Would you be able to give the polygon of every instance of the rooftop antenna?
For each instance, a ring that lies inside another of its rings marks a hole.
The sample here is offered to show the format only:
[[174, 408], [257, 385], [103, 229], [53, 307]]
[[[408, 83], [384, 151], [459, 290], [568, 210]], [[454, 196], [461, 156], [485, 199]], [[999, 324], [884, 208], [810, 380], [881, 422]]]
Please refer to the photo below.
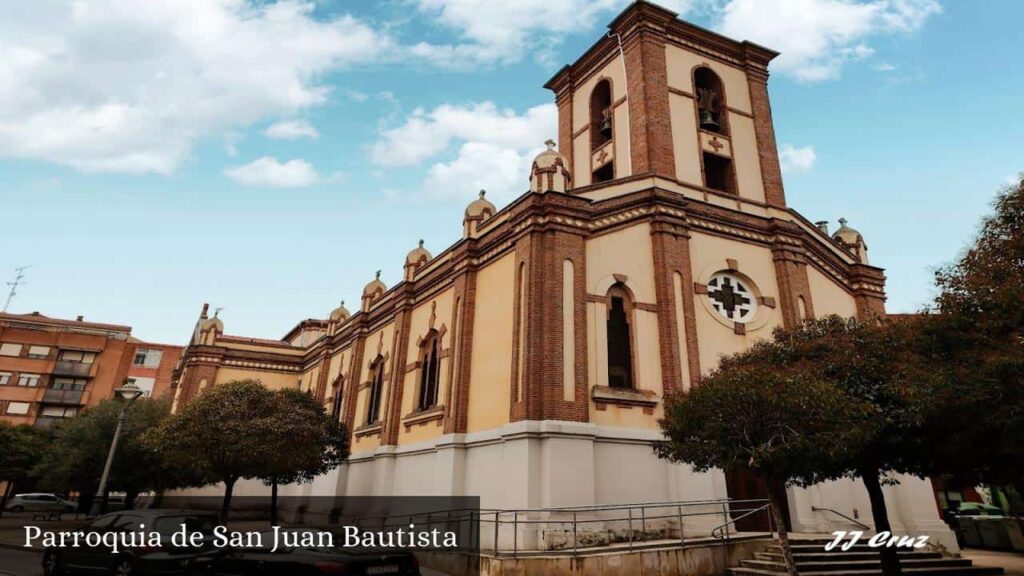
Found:
[[18, 286], [26, 284], [23, 282], [24, 276], [24, 271], [31, 266], [23, 266], [15, 268], [16, 275], [14, 280], [6, 283], [11, 288], [3, 308], [2, 312], [6, 313], [12, 300], [17, 293], [16, 291]]

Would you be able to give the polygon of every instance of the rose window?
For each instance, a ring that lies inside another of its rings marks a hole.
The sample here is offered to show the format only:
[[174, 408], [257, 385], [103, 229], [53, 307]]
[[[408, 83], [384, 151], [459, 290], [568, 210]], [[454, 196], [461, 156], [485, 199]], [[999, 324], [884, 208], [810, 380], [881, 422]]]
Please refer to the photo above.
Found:
[[725, 272], [720, 272], [713, 275], [707, 284], [709, 298], [716, 311], [726, 318], [732, 321], [744, 323], [753, 318], [757, 308], [756, 297], [747, 283], [736, 276]]

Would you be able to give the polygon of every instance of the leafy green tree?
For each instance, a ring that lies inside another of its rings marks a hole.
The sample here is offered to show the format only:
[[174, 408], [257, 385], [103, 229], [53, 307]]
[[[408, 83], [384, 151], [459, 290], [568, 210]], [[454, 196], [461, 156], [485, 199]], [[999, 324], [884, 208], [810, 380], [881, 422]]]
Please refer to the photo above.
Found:
[[1007, 187], [995, 199], [993, 213], [984, 219], [974, 242], [956, 262], [936, 271], [936, 282], [940, 292], [935, 302], [935, 313], [921, 323], [929, 344], [923, 351], [933, 363], [943, 365], [950, 376], [935, 397], [937, 407], [930, 429], [935, 440], [931, 446], [936, 465], [962, 485], [992, 484], [1015, 485], [1017, 493], [1021, 491], [1020, 479], [1024, 476], [1024, 179], [1023, 175], [1015, 184]]
[[[116, 427], [121, 406], [119, 400], [109, 399], [86, 409], [77, 416], [63, 421], [52, 428], [52, 440], [35, 467], [34, 473], [39, 479], [40, 486], [58, 491], [78, 491], [82, 496], [81, 506], [86, 509], [96, 490]], [[165, 400], [143, 398], [134, 402], [128, 411], [111, 471], [108, 487], [111, 491], [125, 491], [128, 505], [140, 491], [165, 489], [172, 478], [160, 465], [161, 460], [156, 450], [140, 440], [142, 436], [168, 418], [171, 404]]]
[[226, 485], [222, 506], [222, 517], [226, 520], [229, 514], [233, 490], [238, 479], [265, 476], [270, 452], [267, 447], [267, 440], [275, 437], [274, 428], [279, 422], [277, 415], [280, 403], [275, 395], [256, 380], [242, 380], [216, 385], [188, 403], [173, 417], [166, 421], [146, 438], [146, 443], [160, 451], [165, 466], [171, 469], [187, 470], [208, 483], [222, 482]]
[[14, 490], [17, 485], [30, 477], [32, 468], [42, 457], [48, 442], [48, 436], [45, 431], [28, 425], [14, 425], [7, 422], [0, 421], [0, 481], [5, 482], [5, 489], [0, 500], [0, 514], [2, 514], [3, 506]]
[[867, 419], [863, 406], [830, 384], [799, 376], [790, 376], [752, 366], [737, 366], [732, 360], [687, 393], [678, 393], [667, 397], [665, 417], [659, 422], [668, 440], [655, 445], [659, 456], [675, 461], [689, 463], [697, 472], [720, 468], [726, 471], [752, 469], [766, 481], [774, 522], [778, 529], [788, 573], [796, 574], [787, 531], [781, 508], [787, 482], [820, 475], [821, 470], [834, 468], [831, 463], [846, 458], [848, 453], [858, 451]]
[[[813, 467], [800, 472], [798, 482], [804, 484], [840, 477], [860, 477], [868, 493], [876, 531], [892, 531], [881, 485], [892, 480], [892, 474], [933, 475], [935, 463], [926, 450], [932, 440], [926, 435], [934, 404], [929, 398], [947, 377], [942, 365], [932, 365], [920, 354], [923, 344], [917, 323], [912, 321], [861, 321], [830, 316], [822, 319], [809, 321], [793, 331], [776, 330], [772, 342], [761, 342], [745, 352], [725, 360], [720, 369], [725, 372], [739, 370], [767, 371], [829, 384], [865, 408], [870, 417], [851, 420], [845, 425], [858, 428], [853, 433], [859, 440], [857, 449], [834, 454], [837, 458], [816, 460]], [[880, 551], [883, 573], [889, 576], [900, 575], [899, 560], [894, 549], [886, 547]]]
[[258, 477], [271, 487], [271, 523], [277, 525], [277, 501], [279, 484], [308, 482], [340, 465], [348, 455], [347, 432], [344, 425], [329, 416], [323, 407], [309, 394], [296, 390], [280, 390], [273, 393], [277, 404], [270, 436], [265, 439], [264, 452], [265, 457], [264, 468]]

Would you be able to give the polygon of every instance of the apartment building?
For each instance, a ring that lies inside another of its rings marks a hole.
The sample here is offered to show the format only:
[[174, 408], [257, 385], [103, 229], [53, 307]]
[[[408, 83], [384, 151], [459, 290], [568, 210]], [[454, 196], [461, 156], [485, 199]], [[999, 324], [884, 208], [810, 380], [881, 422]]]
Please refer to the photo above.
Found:
[[45, 427], [66, 418], [73, 417], [81, 410], [113, 396], [113, 390], [131, 378], [150, 395], [158, 396], [169, 390], [171, 372], [181, 353], [181, 347], [149, 344], [132, 337], [130, 326], [85, 321], [81, 316], [74, 320], [51, 318], [34, 311], [28, 314], [0, 313], [0, 419], [16, 424], [29, 424]]

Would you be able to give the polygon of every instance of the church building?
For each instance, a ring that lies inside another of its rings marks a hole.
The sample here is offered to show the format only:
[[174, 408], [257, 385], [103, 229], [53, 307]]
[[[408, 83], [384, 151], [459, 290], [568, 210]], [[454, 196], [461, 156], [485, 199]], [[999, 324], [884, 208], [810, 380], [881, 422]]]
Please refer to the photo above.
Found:
[[[367, 283], [352, 313], [343, 304], [321, 319], [305, 319], [280, 340], [227, 335], [222, 319], [203, 310], [177, 372], [175, 405], [179, 407], [212, 386], [233, 380], [257, 379], [269, 387], [307, 390], [351, 430], [351, 457], [345, 465], [295, 493], [355, 495], [480, 495], [483, 508], [500, 509], [761, 497], [749, 479], [717, 472], [701, 473], [657, 458], [653, 451], [666, 394], [691, 389], [726, 355], [741, 351], [779, 327], [830, 314], [862, 318], [885, 314], [884, 273], [868, 262], [865, 238], [844, 223], [832, 234], [824, 222], [813, 223], [787, 205], [769, 101], [768, 66], [777, 53], [749, 42], [735, 41], [678, 19], [672, 11], [642, 1], [633, 3], [609, 24], [609, 33], [547, 82], [558, 106], [558, 135], [533, 162], [528, 190], [505, 207], [494, 206], [481, 191], [465, 208], [462, 239], [434, 254], [420, 243], [405, 257], [402, 281], [389, 287], [378, 276]], [[870, 523], [870, 504], [861, 482], [846, 480], [788, 490], [788, 515], [796, 532], [828, 532], [854, 526], [825, 507]], [[907, 477], [885, 489], [895, 530], [923, 534], [956, 550], [952, 534], [939, 518], [926, 480]]]

